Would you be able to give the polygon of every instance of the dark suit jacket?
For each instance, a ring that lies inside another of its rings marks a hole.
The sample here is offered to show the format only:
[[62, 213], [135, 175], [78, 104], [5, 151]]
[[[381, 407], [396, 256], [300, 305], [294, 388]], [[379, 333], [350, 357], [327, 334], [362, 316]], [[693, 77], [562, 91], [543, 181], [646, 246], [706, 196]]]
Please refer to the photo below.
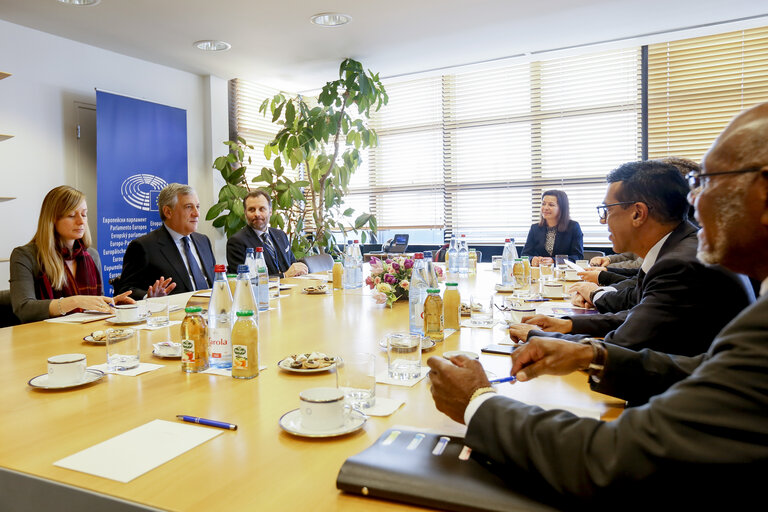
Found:
[[[648, 348], [674, 354], [695, 355], [705, 352], [717, 333], [742, 310], [752, 302], [753, 296], [737, 275], [720, 267], [704, 265], [696, 259], [697, 243], [697, 228], [686, 221], [674, 230], [663, 245], [656, 261], [647, 274], [634, 288], [636, 295], [636, 305], [628, 310], [612, 313], [568, 317], [573, 323], [572, 334], [555, 335], [565, 339], [577, 340], [585, 337], [578, 334], [605, 337], [605, 341], [638, 350]], [[549, 335], [533, 329], [528, 336]]]
[[[181, 293], [193, 291], [192, 283], [189, 277], [189, 272], [170, 234], [165, 227], [161, 226], [157, 229], [130, 242], [126, 250], [123, 261], [123, 267], [118, 286], [118, 294], [131, 289], [131, 297], [135, 299], [141, 299], [147, 294], [147, 288], [162, 276], [166, 278], [171, 277], [176, 286], [172, 293]], [[210, 241], [207, 236], [197, 233], [192, 233], [190, 237], [197, 249], [203, 272], [209, 282], [209, 286], [213, 284], [215, 262]]]
[[[227, 251], [228, 273], [236, 273], [238, 265], [244, 264], [246, 249], [249, 248], [264, 247], [262, 242], [250, 226], [247, 226], [227, 240]], [[291, 265], [297, 261], [291, 250], [289, 241], [286, 233], [279, 229], [270, 227], [268, 229], [277, 253], [277, 263], [269, 254], [266, 248], [263, 252], [268, 269], [269, 275], [282, 275]]]
[[616, 421], [608, 422], [580, 418], [563, 411], [547, 411], [501, 396], [492, 398], [483, 403], [469, 423], [465, 441], [475, 456], [491, 460], [497, 472], [507, 475], [524, 474], [537, 475], [558, 492], [574, 498], [589, 499], [590, 510], [601, 503], [600, 498], [620, 498], [623, 508], [638, 509], [646, 504], [638, 501], [669, 504], [669, 500], [682, 501], [690, 511], [692, 501], [701, 501], [711, 511], [723, 501], [731, 501], [731, 508], [748, 503], [749, 496], [763, 493], [765, 472], [768, 465], [768, 296], [764, 296], [738, 316], [717, 335], [707, 353], [694, 358], [669, 355], [648, 350], [639, 352], [609, 346], [606, 371], [598, 390], [649, 401], [646, 405], [625, 410]]
[[539, 256], [553, 257], [559, 254], [567, 254], [571, 260], [575, 261], [583, 258], [583, 235], [579, 225], [576, 221], [571, 220], [566, 231], [556, 233], [554, 248], [552, 255], [548, 254], [545, 249], [547, 227], [534, 224], [530, 228], [527, 239], [522, 251], [521, 255], [530, 257]]

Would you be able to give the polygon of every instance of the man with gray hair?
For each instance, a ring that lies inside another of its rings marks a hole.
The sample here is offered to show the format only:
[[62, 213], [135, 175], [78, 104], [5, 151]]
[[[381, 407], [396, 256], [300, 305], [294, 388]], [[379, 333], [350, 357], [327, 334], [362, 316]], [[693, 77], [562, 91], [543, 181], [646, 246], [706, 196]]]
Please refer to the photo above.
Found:
[[175, 183], [166, 186], [158, 195], [158, 208], [163, 225], [151, 232], [132, 241], [125, 252], [121, 277], [115, 287], [118, 292], [131, 291], [134, 299], [210, 288], [213, 282], [215, 262], [210, 241], [207, 236], [196, 233], [200, 214], [199, 198], [191, 186]]

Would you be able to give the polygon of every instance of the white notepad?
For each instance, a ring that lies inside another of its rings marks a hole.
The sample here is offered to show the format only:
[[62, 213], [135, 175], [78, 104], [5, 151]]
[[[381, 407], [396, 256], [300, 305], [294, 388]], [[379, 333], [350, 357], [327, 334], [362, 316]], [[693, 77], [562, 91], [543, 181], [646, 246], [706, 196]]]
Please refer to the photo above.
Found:
[[223, 433], [223, 430], [161, 420], [154, 420], [145, 424], [55, 462], [55, 466], [61, 467], [126, 483], [195, 447]]

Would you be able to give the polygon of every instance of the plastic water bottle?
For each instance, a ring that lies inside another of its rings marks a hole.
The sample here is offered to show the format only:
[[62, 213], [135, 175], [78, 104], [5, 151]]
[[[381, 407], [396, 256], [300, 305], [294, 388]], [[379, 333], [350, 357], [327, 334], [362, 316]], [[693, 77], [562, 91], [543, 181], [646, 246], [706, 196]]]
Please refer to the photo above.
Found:
[[422, 253], [415, 253], [414, 258], [415, 261], [413, 266], [409, 289], [409, 329], [411, 334], [424, 334], [424, 324], [423, 315], [424, 301], [426, 297], [426, 291], [428, 288], [426, 276], [426, 271]]
[[360, 247], [359, 240], [354, 240], [353, 249], [354, 275], [354, 288], [362, 288], [363, 284], [363, 259]]
[[431, 251], [425, 251], [423, 254], [425, 270], [425, 274], [427, 281], [428, 288], [439, 288], [439, 283], [437, 273], [434, 266]]
[[208, 327], [209, 367], [216, 368], [230, 369], [232, 365], [232, 346], [231, 341], [232, 319], [232, 297], [230, 288], [226, 278], [226, 265], [215, 265], [215, 276], [208, 308]]
[[255, 264], [257, 273], [258, 285], [256, 292], [259, 311], [267, 311], [269, 308], [269, 280], [267, 266], [263, 254], [263, 247], [256, 247], [256, 262]]
[[469, 255], [468, 248], [466, 240], [466, 235], [462, 233], [458, 251], [458, 270], [460, 275], [467, 275], [469, 270]]
[[514, 263], [517, 256], [516, 249], [511, 239], [505, 239], [505, 245], [503, 250], [501, 268], [502, 282], [502, 286], [507, 287], [514, 287], [515, 281], [513, 270]]
[[[257, 312], [258, 308], [257, 301], [251, 281], [249, 267], [246, 265], [239, 265], [235, 291], [233, 302], [233, 324], [237, 320], [236, 313], [243, 311], [249, 311]], [[256, 313], [254, 320], [258, 321], [258, 317]]]
[[252, 283], [252, 287], [255, 289], [258, 284], [258, 273], [256, 267], [256, 261], [254, 248], [247, 248], [246, 253], [244, 265], [248, 266]]
[[454, 274], [458, 273], [459, 266], [458, 255], [458, 242], [455, 236], [453, 236], [450, 241], [448, 250], [447, 254], [448, 258], [448, 272]]
[[355, 288], [355, 283], [356, 279], [355, 272], [355, 267], [353, 259], [353, 241], [348, 239], [343, 256], [343, 289], [350, 289]]

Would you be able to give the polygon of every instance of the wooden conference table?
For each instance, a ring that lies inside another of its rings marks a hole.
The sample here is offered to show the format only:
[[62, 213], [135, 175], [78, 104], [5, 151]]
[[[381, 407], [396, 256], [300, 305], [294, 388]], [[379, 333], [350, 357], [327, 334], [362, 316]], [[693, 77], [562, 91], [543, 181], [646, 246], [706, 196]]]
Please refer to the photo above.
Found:
[[[54, 482], [153, 508], [169, 510], [275, 510], [310, 507], [317, 510], [382, 510], [405, 505], [344, 494], [335, 489], [336, 474], [346, 458], [367, 448], [386, 430], [398, 424], [462, 435], [464, 427], [435, 410], [426, 378], [411, 388], [377, 384], [376, 395], [406, 400], [404, 405], [389, 417], [371, 417], [361, 430], [340, 438], [316, 439], [293, 437], [278, 426], [280, 416], [298, 407], [298, 393], [305, 388], [337, 385], [334, 371], [303, 376], [278, 370], [276, 363], [289, 354], [316, 351], [342, 356], [361, 351], [377, 354], [376, 365], [386, 365], [386, 353], [377, 345], [387, 332], [408, 330], [408, 304], [398, 302], [391, 310], [374, 302], [368, 290], [337, 290], [328, 295], [305, 295], [300, 290], [314, 281], [286, 279], [299, 285], [281, 293], [288, 296], [271, 302], [275, 309], [260, 315], [260, 360], [269, 367], [253, 380], [238, 380], [221, 376], [181, 373], [179, 361], [154, 358], [151, 344], [169, 338], [179, 341], [179, 325], [157, 331], [141, 331], [141, 361], [166, 364], [164, 368], [134, 377], [111, 375], [92, 385], [61, 391], [37, 390], [27, 385], [28, 379], [46, 372], [46, 358], [54, 354], [78, 352], [86, 353], [89, 366], [106, 362], [105, 346], [83, 342], [83, 335], [109, 326], [103, 321], [80, 325], [42, 322], [0, 329], [0, 389], [0, 470], [36, 477], [41, 485]], [[227, 431], [126, 484], [54, 466], [55, 461], [156, 419], [175, 421], [178, 413], [237, 423], [238, 431]], [[543, 377], [528, 383], [499, 385], [499, 392], [532, 403], [590, 408], [601, 407], [607, 420], [618, 416], [624, 403], [589, 390], [584, 375], [574, 374], [567, 377]], [[499, 326], [493, 330], [464, 328], [424, 355], [424, 360], [443, 351], [460, 349], [480, 352], [481, 347], [507, 336]], [[476, 277], [460, 279], [460, 289], [465, 302], [471, 289], [493, 290], [499, 274], [482, 264]], [[487, 370], [501, 377], [509, 374], [509, 356], [482, 354], [480, 359]], [[171, 313], [171, 320], [182, 319], [184, 312]], [[189, 296], [171, 296], [176, 301], [185, 301]]]

